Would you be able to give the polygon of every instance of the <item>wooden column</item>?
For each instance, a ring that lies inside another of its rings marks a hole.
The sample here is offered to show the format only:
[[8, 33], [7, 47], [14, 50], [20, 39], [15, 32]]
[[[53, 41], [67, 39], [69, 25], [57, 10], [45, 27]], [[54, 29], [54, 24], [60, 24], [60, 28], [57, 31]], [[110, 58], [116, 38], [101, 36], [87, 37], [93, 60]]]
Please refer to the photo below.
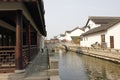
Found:
[[28, 40], [27, 38], [28, 42], [27, 40], [28, 43], [29, 53], [29, 62], [31, 60], [31, 56], [32, 58], [30, 51], [31, 53], [30, 49], [31, 45], [31, 26], [29, 21], [28, 28], [27, 26], [28, 30], [27, 28], [27, 34]]
[[2, 46], [2, 36], [0, 32], [0, 46]]
[[22, 13], [22, 11], [21, 10], [17, 10], [16, 15], [16, 49], [15, 58], [16, 66], [16, 70], [22, 70], [23, 68], [23, 63], [22, 56], [22, 52], [23, 38], [23, 33], [22, 32], [23, 28], [22, 30], [23, 26]]
[[28, 45], [31, 45], [31, 26], [29, 22], [28, 29]]

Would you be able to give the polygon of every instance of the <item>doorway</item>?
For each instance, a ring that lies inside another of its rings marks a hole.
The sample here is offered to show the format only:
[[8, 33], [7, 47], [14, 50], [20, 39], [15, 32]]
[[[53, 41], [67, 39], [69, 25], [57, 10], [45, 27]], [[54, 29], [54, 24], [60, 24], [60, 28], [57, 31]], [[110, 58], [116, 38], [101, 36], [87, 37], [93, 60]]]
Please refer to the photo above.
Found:
[[114, 48], [114, 36], [110, 36], [110, 48]]

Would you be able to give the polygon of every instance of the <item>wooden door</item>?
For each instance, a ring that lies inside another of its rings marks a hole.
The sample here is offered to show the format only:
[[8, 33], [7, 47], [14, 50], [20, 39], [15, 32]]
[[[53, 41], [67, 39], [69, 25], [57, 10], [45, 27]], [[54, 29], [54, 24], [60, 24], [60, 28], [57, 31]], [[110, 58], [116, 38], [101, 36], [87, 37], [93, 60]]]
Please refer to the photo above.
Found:
[[114, 48], [114, 36], [110, 36], [110, 48]]
[[101, 43], [105, 42], [105, 35], [101, 35]]

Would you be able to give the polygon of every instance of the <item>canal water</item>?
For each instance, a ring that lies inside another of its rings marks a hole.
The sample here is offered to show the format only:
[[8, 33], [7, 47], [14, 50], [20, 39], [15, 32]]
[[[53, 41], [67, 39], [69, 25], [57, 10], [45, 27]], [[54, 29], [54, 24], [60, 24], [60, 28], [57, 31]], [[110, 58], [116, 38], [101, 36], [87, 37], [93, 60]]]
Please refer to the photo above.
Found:
[[59, 53], [59, 72], [61, 80], [120, 80], [120, 64], [118, 64], [111, 62], [103, 60], [88, 56], [74, 53], [73, 52], [70, 52], [66, 53]]

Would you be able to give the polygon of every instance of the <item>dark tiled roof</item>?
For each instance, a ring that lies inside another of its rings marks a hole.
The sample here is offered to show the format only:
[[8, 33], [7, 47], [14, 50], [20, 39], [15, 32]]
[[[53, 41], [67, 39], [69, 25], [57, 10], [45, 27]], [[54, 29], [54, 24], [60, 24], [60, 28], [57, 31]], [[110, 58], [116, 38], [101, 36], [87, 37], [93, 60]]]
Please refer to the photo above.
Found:
[[64, 34], [60, 34], [61, 37], [64, 37], [66, 35]]
[[82, 30], [82, 28], [77, 27], [75, 28], [74, 29], [69, 31], [65, 31], [65, 33], [68, 32], [66, 33], [70, 33], [78, 29]]
[[101, 16], [90, 16], [86, 24], [86, 27], [88, 23], [91, 19], [94, 23], [95, 21], [95, 24], [108, 24], [108, 23], [113, 21], [117, 19], [120, 19], [120, 17], [111, 17], [103, 16], [105, 17]]
[[111, 27], [118, 23], [119, 21], [120, 23], [120, 18], [118, 19], [119, 18], [111, 20], [108, 24], [106, 24], [102, 25], [99, 27], [94, 28], [90, 30], [85, 33], [82, 34], [83, 36], [94, 33], [106, 30]]

